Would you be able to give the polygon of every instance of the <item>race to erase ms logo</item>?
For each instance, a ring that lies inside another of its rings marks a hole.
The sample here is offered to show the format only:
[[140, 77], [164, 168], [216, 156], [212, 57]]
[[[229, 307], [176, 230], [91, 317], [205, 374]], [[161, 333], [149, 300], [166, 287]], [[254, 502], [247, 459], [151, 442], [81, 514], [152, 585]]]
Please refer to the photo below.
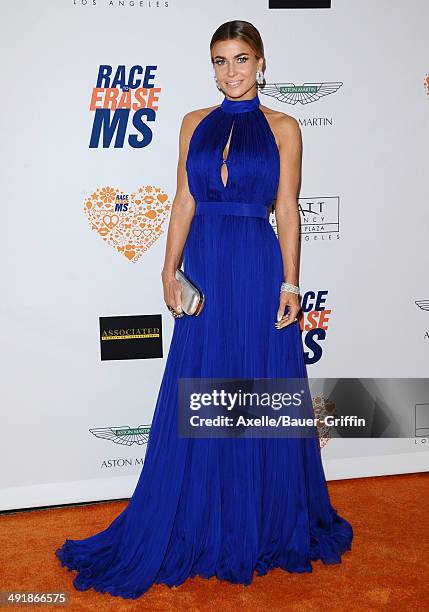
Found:
[[307, 291], [302, 297], [301, 306], [301, 310], [298, 316], [299, 325], [303, 335], [302, 337], [304, 346], [309, 350], [304, 349], [305, 363], [308, 365], [317, 363], [321, 359], [323, 351], [323, 346], [329, 326], [331, 311], [327, 304], [328, 290], [321, 290], [317, 291]]
[[158, 66], [149, 65], [145, 66], [136, 65], [128, 68], [123, 64], [115, 67], [108, 65], [100, 65], [91, 96], [90, 105], [90, 111], [94, 113], [94, 118], [90, 137], [89, 148], [123, 148], [125, 144], [130, 147], [139, 149], [147, 146], [152, 140], [152, 132], [151, 125], [156, 119], [160, 89], [154, 85], [155, 74]]

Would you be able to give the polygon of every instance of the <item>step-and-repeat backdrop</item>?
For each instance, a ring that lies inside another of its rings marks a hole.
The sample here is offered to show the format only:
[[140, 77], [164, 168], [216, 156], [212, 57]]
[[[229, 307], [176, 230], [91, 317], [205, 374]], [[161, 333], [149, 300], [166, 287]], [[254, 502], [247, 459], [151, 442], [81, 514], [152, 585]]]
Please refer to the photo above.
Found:
[[404, 379], [427, 379], [429, 374], [429, 326], [427, 160], [429, 113], [429, 87], [427, 45], [428, 4], [423, 0], [401, 1], [338, 0], [319, 9], [265, 0], [203, 3], [193, 0], [130, 1], [86, 0], [26, 0], [1, 4], [3, 74], [2, 125], [3, 221], [2, 244], [2, 377], [1, 510], [131, 496], [140, 473], [174, 322], [164, 303], [161, 276], [169, 217], [175, 193], [179, 129], [183, 115], [191, 110], [221, 103], [222, 95], [215, 86], [208, 41], [220, 23], [239, 18], [252, 22], [260, 31], [265, 45], [267, 86], [258, 93], [263, 105], [294, 116], [300, 123], [303, 139], [303, 170], [300, 196], [301, 234], [302, 338], [309, 377], [321, 380], [314, 399], [318, 409], [331, 410], [336, 401], [364, 408], [371, 421], [371, 435], [361, 439], [326, 434], [321, 443], [327, 479], [425, 471], [429, 462], [429, 392], [426, 385]]

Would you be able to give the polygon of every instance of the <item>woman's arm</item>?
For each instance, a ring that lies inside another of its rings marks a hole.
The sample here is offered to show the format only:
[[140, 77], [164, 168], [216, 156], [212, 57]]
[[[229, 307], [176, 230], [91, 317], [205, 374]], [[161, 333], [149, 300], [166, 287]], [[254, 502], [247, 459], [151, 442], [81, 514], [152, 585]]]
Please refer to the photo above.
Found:
[[186, 169], [186, 161], [190, 138], [199, 120], [197, 111], [193, 111], [183, 116], [179, 137], [179, 154], [177, 172], [177, 187], [172, 206], [168, 229], [165, 255], [163, 269], [161, 274], [163, 285], [165, 303], [177, 312], [181, 313], [181, 291], [179, 283], [175, 278], [175, 271], [181, 264], [184, 247], [195, 210], [195, 201], [189, 190]]
[[[280, 176], [275, 209], [275, 213], [278, 237], [282, 254], [284, 273], [284, 281], [299, 286], [300, 225], [300, 220], [298, 208], [298, 197], [301, 179], [302, 143], [300, 126], [296, 119], [290, 116], [282, 115], [278, 123], [278, 130], [280, 161]], [[276, 327], [281, 328], [293, 322], [300, 309], [300, 305], [298, 295], [290, 292], [281, 292], [280, 299], [278, 317], [282, 318]], [[287, 304], [289, 316], [284, 318], [284, 312]]]

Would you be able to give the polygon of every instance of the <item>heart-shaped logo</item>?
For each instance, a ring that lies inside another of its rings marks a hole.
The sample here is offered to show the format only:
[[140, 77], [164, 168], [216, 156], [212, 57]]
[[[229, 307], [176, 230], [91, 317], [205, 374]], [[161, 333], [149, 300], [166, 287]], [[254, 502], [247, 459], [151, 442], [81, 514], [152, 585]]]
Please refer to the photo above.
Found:
[[97, 232], [107, 243], [125, 256], [129, 261], [136, 262], [154, 243], [164, 231], [162, 228], [171, 207], [167, 194], [157, 187], [148, 185], [138, 188], [135, 193], [129, 194], [110, 186], [96, 189], [85, 201], [84, 211], [91, 225], [91, 229]]

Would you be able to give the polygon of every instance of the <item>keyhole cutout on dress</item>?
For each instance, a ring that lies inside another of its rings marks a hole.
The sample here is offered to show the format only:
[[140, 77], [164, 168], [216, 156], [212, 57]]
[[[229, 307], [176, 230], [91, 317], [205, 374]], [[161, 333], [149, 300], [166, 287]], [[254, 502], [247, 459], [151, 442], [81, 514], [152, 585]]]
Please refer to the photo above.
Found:
[[229, 151], [232, 133], [234, 127], [234, 123], [233, 121], [229, 135], [227, 143], [224, 149], [222, 154], [221, 175], [221, 180], [224, 188], [226, 188], [228, 183], [228, 179], [229, 171], [227, 166], [227, 162], [229, 155]]

